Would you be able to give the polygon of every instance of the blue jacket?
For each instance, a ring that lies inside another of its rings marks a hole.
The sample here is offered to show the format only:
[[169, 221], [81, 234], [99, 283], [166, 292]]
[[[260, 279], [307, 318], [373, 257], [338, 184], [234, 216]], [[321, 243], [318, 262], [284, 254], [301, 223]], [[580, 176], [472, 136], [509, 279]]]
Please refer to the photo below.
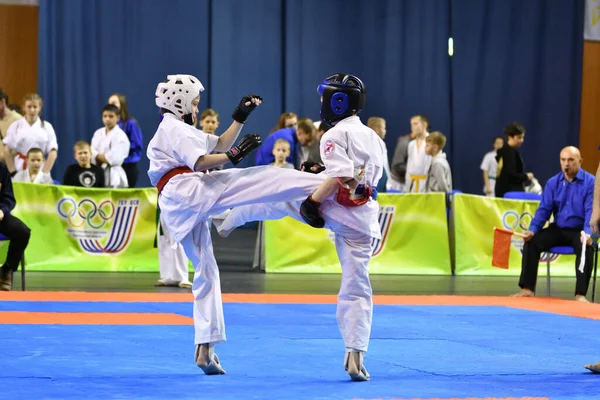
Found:
[[255, 156], [256, 165], [268, 165], [274, 161], [274, 157], [272, 153], [275, 142], [279, 139], [286, 139], [290, 144], [290, 156], [287, 157], [286, 161], [294, 165], [296, 165], [295, 161], [296, 147], [298, 145], [296, 133], [296, 128], [284, 128], [274, 132], [265, 138], [262, 145], [257, 149]]
[[119, 120], [118, 125], [126, 134], [130, 142], [130, 151], [128, 156], [123, 162], [123, 164], [130, 163], [136, 163], [140, 161], [141, 157], [142, 149], [143, 145], [142, 138], [142, 132], [136, 120], [134, 119], [128, 119], [127, 121]]

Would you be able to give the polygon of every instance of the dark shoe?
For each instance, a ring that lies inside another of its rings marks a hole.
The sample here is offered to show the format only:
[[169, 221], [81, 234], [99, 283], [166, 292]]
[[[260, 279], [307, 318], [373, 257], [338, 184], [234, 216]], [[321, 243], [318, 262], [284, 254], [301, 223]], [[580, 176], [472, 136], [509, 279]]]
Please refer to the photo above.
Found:
[[0, 276], [0, 290], [3, 291], [11, 291], [12, 289], [12, 274], [10, 271], [6, 271], [3, 269], [1, 269]]

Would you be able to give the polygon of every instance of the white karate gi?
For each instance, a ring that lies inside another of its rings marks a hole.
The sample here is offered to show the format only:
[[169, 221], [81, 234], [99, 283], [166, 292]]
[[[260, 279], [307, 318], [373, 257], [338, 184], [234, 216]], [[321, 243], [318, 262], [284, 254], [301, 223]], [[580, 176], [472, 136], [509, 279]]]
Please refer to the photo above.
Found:
[[157, 237], [157, 243], [159, 259], [160, 281], [167, 285], [171, 285], [183, 283], [189, 283], [188, 259], [182, 246], [173, 240], [171, 235], [161, 215], [159, 221]]
[[[372, 291], [369, 278], [368, 265], [372, 252], [372, 238], [381, 238], [381, 232], [378, 220], [379, 208], [377, 201], [372, 199], [366, 204], [356, 207], [345, 207], [336, 202], [335, 195], [322, 202], [320, 212], [326, 222], [326, 227], [335, 232], [335, 243], [342, 270], [341, 288], [338, 295], [337, 322], [347, 349], [366, 352], [368, 347], [372, 321]], [[362, 124], [358, 117], [354, 116], [340, 121], [331, 129], [325, 133], [321, 141], [321, 157], [327, 170], [317, 176], [328, 177], [353, 177], [355, 168], [364, 168], [366, 174], [361, 182], [375, 187], [382, 175], [386, 159], [385, 144], [374, 131]], [[276, 219], [289, 216], [303, 222], [299, 212], [301, 202], [290, 202], [253, 205], [235, 208], [229, 213], [220, 226], [219, 230], [230, 230], [249, 221]]]
[[30, 174], [29, 169], [25, 169], [25, 170], [17, 172], [13, 178], [12, 177], [13, 182], [22, 182], [38, 184], [54, 184], [53, 179], [49, 173], [44, 173], [40, 170], [36, 176], [35, 180], [32, 183]]
[[[186, 173], [174, 176], [164, 187], [159, 197], [159, 204], [163, 220], [171, 233], [173, 241], [182, 243], [186, 254], [193, 264], [195, 272], [193, 281], [195, 344], [209, 343], [216, 344], [226, 340], [218, 266], [214, 257], [210, 231], [210, 216], [238, 206], [263, 202], [279, 202], [303, 200], [317, 189], [323, 179], [316, 175], [289, 169], [263, 166], [243, 169], [230, 169], [205, 173], [200, 172]], [[147, 155], [150, 161], [149, 177], [152, 185], [156, 186], [162, 176], [176, 167], [187, 166], [193, 170], [196, 162], [201, 156], [210, 154], [218, 143], [219, 137], [203, 133], [179, 120], [174, 114], [166, 113], [147, 149]]]
[[98, 154], [104, 154], [108, 162], [101, 165], [105, 173], [105, 186], [111, 188], [128, 188], [127, 176], [122, 166], [124, 160], [129, 155], [130, 145], [128, 137], [120, 127], [117, 125], [107, 132], [105, 127], [96, 130], [91, 141], [92, 163], [96, 164], [96, 158]]
[[16, 171], [22, 171], [25, 169], [27, 152], [33, 148], [40, 148], [46, 157], [51, 150], [58, 150], [57, 138], [54, 130], [50, 122], [44, 121], [44, 126], [42, 126], [40, 117], [31, 125], [23, 118], [11, 124], [6, 135], [2, 142], [12, 150], [18, 153], [14, 159], [14, 163]]
[[408, 153], [406, 177], [405, 192], [420, 193], [424, 192], [427, 173], [431, 164], [431, 156], [428, 156], [425, 152], [426, 143], [424, 139], [421, 149], [417, 148], [417, 139], [414, 139], [409, 142], [407, 153]]
[[480, 168], [483, 171], [487, 171], [488, 175], [489, 185], [491, 190], [491, 194], [486, 194], [485, 189], [485, 184], [483, 188], [483, 193], [490, 197], [495, 197], [495, 186], [497, 175], [497, 168], [498, 164], [496, 159], [496, 155], [497, 155], [496, 151], [491, 151], [486, 153], [482, 161]]

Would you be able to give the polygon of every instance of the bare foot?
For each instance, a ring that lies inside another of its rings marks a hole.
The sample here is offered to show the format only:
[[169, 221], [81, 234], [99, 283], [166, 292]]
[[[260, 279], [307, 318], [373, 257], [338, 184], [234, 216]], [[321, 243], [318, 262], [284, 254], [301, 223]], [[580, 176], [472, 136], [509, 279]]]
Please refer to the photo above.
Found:
[[521, 289], [519, 292], [512, 295], [510, 296], [513, 297], [533, 297], [535, 296], [534, 292], [529, 289], [523, 288], [525, 289]]
[[581, 302], [586, 303], [590, 303], [584, 295], [579, 294], [575, 296], [575, 300]]
[[600, 362], [599, 362], [595, 364], [589, 364], [585, 365], [585, 368], [596, 374], [600, 373]]

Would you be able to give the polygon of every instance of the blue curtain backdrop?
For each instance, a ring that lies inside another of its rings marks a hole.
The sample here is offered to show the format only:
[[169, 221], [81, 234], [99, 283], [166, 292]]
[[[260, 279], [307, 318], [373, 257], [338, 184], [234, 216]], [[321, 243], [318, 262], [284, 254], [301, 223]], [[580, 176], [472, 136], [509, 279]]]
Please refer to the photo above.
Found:
[[[583, 0], [427, 0], [380, 0], [372, 3], [358, 0], [174, 0], [40, 0], [39, 90], [45, 101], [44, 117], [55, 126], [59, 140], [59, 156], [54, 177], [61, 179], [65, 167], [72, 162], [72, 146], [76, 140], [89, 139], [101, 123], [100, 110], [112, 92], [122, 92], [128, 97], [131, 114], [140, 122], [146, 145], [157, 127], [158, 113], [153, 101], [156, 84], [170, 73], [192, 73], [201, 79], [207, 89], [203, 94], [200, 108], [213, 107], [221, 114], [220, 134], [229, 124], [231, 111], [244, 93], [256, 92], [266, 99], [249, 121], [244, 133], [258, 132], [266, 136], [282, 111], [291, 111], [317, 120], [320, 106], [315, 87], [328, 74], [339, 71], [355, 73], [367, 83], [368, 97], [362, 120], [375, 115], [384, 117], [388, 124], [387, 146], [392, 156], [398, 137], [409, 132], [409, 117], [419, 112], [430, 116], [432, 129], [445, 132], [456, 188], [479, 194], [482, 180], [478, 166], [492, 139], [512, 120], [521, 120], [529, 130], [523, 150], [526, 165], [544, 181], [558, 170], [558, 152], [563, 145], [577, 144], [581, 79]], [[148, 185], [146, 157], [140, 164], [142, 171], [139, 185]], [[454, 37], [455, 57], [448, 58], [447, 41], [450, 36]], [[240, 165], [252, 165], [251, 158]]]
[[534, 173], [542, 185], [553, 175], [560, 172], [559, 152], [566, 145], [578, 145], [580, 108], [583, 41], [584, 0], [452, 0], [452, 34], [455, 44], [455, 52], [452, 61], [454, 162], [454, 176], [457, 187], [472, 193], [482, 194], [483, 181], [479, 165], [485, 152], [491, 150], [493, 136], [502, 135], [504, 127], [515, 120], [523, 123], [527, 130], [525, 142], [521, 149], [526, 169]]

